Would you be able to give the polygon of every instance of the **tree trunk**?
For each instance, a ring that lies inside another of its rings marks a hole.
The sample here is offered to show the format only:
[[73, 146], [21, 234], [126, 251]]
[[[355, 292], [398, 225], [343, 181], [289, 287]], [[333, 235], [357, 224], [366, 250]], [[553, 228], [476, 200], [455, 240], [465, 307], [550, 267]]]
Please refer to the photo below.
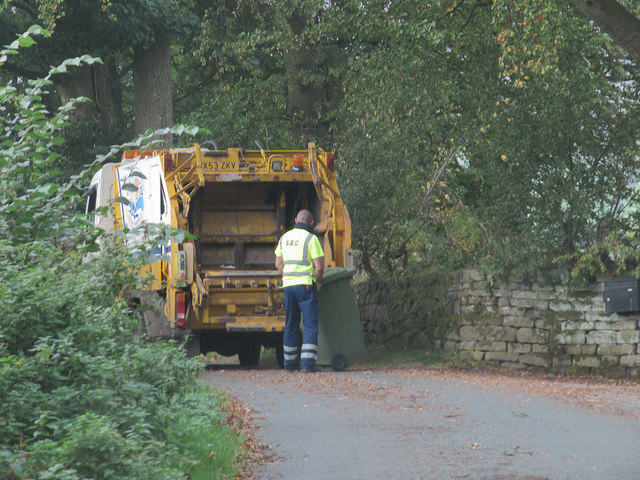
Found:
[[615, 0], [571, 0], [572, 4], [588, 18], [594, 21], [598, 26], [612, 37], [614, 41], [618, 44], [637, 60], [640, 60], [640, 19]]
[[[301, 43], [284, 51], [284, 62], [287, 86], [289, 107], [291, 117], [293, 134], [303, 142], [314, 141], [320, 144], [325, 144], [329, 135], [329, 125], [326, 120], [326, 109], [327, 95], [324, 83], [315, 79], [324, 77], [323, 72], [318, 71], [320, 67], [315, 60], [313, 48], [302, 39]], [[296, 11], [291, 13], [288, 22], [290, 27], [296, 38], [303, 39], [307, 21], [308, 11]]]
[[289, 107], [293, 124], [292, 129], [294, 135], [305, 143], [309, 141], [314, 141], [320, 144], [324, 143], [329, 134], [329, 126], [325, 119], [326, 107], [326, 94], [324, 86], [308, 79], [310, 77], [318, 77], [311, 48], [303, 47], [285, 52], [284, 60], [287, 84]]
[[61, 101], [64, 105], [76, 97], [85, 97], [91, 99], [90, 103], [77, 104], [73, 114], [76, 118], [81, 120], [95, 117], [99, 117], [99, 123], [109, 129], [123, 122], [123, 115], [121, 99], [121, 88], [113, 63], [103, 65], [87, 65], [69, 68], [67, 73], [54, 76], [54, 82]]
[[[136, 49], [134, 57], [135, 124], [135, 132], [140, 135], [150, 129], [154, 130], [173, 126], [173, 118], [171, 78], [170, 39], [164, 39], [156, 42], [148, 49]], [[171, 147], [173, 140], [172, 135], [170, 134], [162, 137], [162, 143], [156, 145], [160, 147]]]

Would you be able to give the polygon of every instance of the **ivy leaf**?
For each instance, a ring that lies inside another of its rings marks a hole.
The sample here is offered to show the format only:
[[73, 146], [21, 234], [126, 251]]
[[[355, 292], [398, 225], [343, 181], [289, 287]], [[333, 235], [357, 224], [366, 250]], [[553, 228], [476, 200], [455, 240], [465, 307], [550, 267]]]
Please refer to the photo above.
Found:
[[18, 39], [20, 47], [27, 48], [35, 44], [36, 42], [32, 37], [28, 36], [22, 36]]
[[132, 192], [136, 192], [138, 191], [138, 187], [130, 183], [124, 183], [121, 187], [120, 186], [121, 190]]
[[[129, 173], [129, 176], [134, 177], [145, 179], [147, 178], [142, 172], [135, 170], [134, 170]], [[138, 189], [136, 188], [137, 189], [133, 191], [135, 191]]]

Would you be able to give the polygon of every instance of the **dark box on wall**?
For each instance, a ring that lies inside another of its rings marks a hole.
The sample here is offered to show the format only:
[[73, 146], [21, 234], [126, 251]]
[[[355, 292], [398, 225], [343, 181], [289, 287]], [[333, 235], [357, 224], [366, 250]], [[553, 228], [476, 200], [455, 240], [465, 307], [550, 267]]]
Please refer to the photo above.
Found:
[[640, 311], [639, 296], [639, 286], [640, 280], [636, 277], [625, 277], [621, 278], [608, 280], [604, 282], [604, 300], [607, 313], [630, 312], [635, 312]]

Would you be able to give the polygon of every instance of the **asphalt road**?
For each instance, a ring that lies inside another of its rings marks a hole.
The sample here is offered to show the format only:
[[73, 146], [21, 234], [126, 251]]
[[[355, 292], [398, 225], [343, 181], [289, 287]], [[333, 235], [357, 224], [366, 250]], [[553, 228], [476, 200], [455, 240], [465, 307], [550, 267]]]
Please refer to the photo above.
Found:
[[567, 480], [640, 480], [640, 389], [638, 385], [623, 386], [496, 374], [432, 371], [427, 369], [326, 371], [316, 374], [289, 373], [270, 367], [248, 370], [232, 365], [218, 365], [209, 369], [204, 378], [215, 388], [227, 391], [253, 412], [257, 440], [267, 445], [270, 454], [278, 458], [255, 468], [256, 480], [398, 479]]

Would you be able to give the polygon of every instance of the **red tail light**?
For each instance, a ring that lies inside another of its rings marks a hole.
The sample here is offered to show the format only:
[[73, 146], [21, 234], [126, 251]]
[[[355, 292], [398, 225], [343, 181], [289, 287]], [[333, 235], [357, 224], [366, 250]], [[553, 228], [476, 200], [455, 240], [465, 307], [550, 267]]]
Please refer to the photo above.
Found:
[[176, 327], [181, 328], [185, 327], [186, 300], [186, 293], [176, 293], [175, 303], [176, 323]]
[[165, 153], [164, 156], [164, 169], [165, 173], [167, 173], [171, 172], [173, 168], [172, 161], [172, 155], [169, 153]]
[[334, 153], [332, 152], [327, 152], [326, 156], [327, 168], [331, 171], [333, 172], [335, 167], [334, 162]]

